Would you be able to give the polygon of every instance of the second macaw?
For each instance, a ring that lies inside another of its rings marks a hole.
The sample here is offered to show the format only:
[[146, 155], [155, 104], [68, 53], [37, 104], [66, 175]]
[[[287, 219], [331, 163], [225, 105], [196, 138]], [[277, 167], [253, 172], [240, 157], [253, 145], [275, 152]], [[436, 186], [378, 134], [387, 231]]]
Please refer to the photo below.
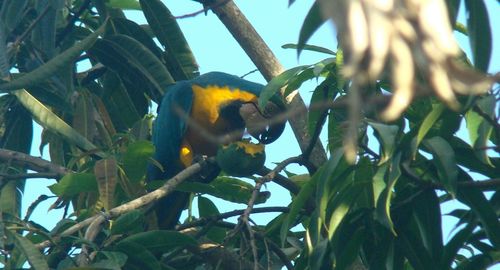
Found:
[[[273, 142], [280, 136], [286, 123], [282, 122], [262, 128], [262, 123], [284, 110], [284, 103], [276, 96], [271, 100], [263, 111], [258, 108], [257, 101], [263, 85], [245, 80], [235, 76], [219, 72], [211, 72], [186, 81], [181, 81], [169, 87], [161, 102], [153, 129], [153, 142], [156, 148], [154, 158], [161, 166], [150, 164], [148, 168], [148, 181], [169, 179], [186, 167], [192, 164], [193, 158], [198, 155], [215, 156], [218, 146], [204, 136], [200, 131], [193, 128], [185, 121], [187, 116], [205, 130], [216, 136], [239, 130], [243, 131], [246, 127], [248, 132], [260, 142], [266, 144]], [[157, 213], [160, 229], [172, 229], [177, 223], [181, 213], [187, 204], [188, 193], [174, 192], [159, 202]], [[210, 181], [213, 179], [205, 179], [202, 181]], [[257, 126], [261, 128], [253, 128]]]

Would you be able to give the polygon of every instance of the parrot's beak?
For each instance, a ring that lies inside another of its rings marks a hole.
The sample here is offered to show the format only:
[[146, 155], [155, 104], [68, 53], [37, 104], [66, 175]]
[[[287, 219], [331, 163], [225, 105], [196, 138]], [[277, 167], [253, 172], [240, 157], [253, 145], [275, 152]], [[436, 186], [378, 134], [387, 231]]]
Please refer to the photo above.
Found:
[[244, 103], [240, 108], [240, 114], [244, 121], [248, 133], [258, 140], [260, 143], [267, 144], [274, 142], [282, 133], [284, 129], [285, 125], [285, 121], [277, 123], [272, 124], [274, 121], [273, 117], [279, 114], [281, 111], [274, 103], [268, 102], [263, 114], [255, 103]]

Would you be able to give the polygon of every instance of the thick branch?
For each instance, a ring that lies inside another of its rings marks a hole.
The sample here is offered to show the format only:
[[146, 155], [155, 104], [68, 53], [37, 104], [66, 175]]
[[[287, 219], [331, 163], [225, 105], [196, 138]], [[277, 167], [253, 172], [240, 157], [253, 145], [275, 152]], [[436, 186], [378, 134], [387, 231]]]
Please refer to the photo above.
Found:
[[[212, 10], [224, 24], [257, 67], [267, 81], [269, 81], [284, 71], [283, 67], [270, 49], [232, 0], [220, 6], [220, 2], [225, 2], [225, 0], [219, 0], [212, 8]], [[303, 153], [307, 148], [311, 139], [307, 132], [307, 124], [306, 114], [299, 114], [289, 119], [290, 124], [301, 149]], [[326, 160], [326, 154], [320, 141], [317, 141], [310, 157], [311, 163], [316, 167], [321, 166]], [[305, 110], [305, 106], [304, 102], [298, 93], [287, 97], [287, 106], [289, 110]]]
[[58, 165], [46, 160], [23, 153], [9, 150], [5, 149], [0, 149], [0, 161], [5, 163], [10, 162], [8, 163], [14, 166], [18, 166], [34, 171], [41, 173], [50, 173], [52, 178], [60, 178], [72, 171], [62, 166]]

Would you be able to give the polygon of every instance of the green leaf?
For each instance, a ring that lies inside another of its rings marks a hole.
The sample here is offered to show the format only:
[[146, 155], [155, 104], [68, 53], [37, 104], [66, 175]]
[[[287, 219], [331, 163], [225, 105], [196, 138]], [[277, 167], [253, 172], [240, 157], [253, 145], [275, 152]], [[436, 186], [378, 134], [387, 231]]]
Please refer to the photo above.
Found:
[[83, 192], [97, 192], [97, 183], [94, 174], [88, 173], [71, 173], [66, 175], [57, 183], [49, 186], [49, 188], [55, 195], [66, 198], [69, 198]]
[[475, 227], [477, 226], [477, 222], [472, 221], [467, 223], [465, 227], [453, 235], [453, 236], [444, 247], [442, 256], [441, 257], [441, 264], [440, 264], [443, 269], [449, 268], [453, 265], [455, 258], [457, 255], [459, 250], [465, 245], [466, 241], [471, 237]]
[[141, 10], [141, 7], [138, 1], [136, 0], [107, 0], [106, 3], [107, 6], [114, 8], [126, 10]]
[[489, 158], [490, 162], [495, 166], [495, 168], [486, 164], [482, 162], [477, 158], [476, 153], [471, 147], [471, 146], [458, 137], [452, 137], [449, 142], [455, 152], [455, 156], [459, 165], [464, 166], [473, 171], [478, 172], [482, 174], [491, 178], [497, 177], [498, 175], [496, 168], [500, 168], [500, 158]]
[[451, 193], [452, 195], [456, 195], [457, 187], [457, 180], [458, 172], [457, 165], [455, 159], [455, 153], [453, 149], [447, 141], [440, 137], [436, 136], [431, 138], [424, 141], [424, 145], [428, 148], [433, 155], [434, 164], [437, 168], [437, 171], [439, 178], [440, 183], [445, 187], [447, 191]]
[[9, 91], [10, 90], [16, 90], [33, 86], [35, 86], [53, 76], [60, 68], [65, 68], [75, 60], [85, 50], [89, 49], [95, 42], [100, 34], [102, 34], [104, 30], [105, 24], [88, 36], [85, 39], [53, 58], [43, 65], [30, 72], [19, 77], [9, 82], [1, 83], [0, 86], [0, 93]]
[[198, 65], [184, 36], [175, 18], [164, 4], [159, 0], [140, 0], [140, 3], [147, 21], [161, 44], [165, 47], [167, 54], [167, 61], [168, 69], [176, 80], [181, 80], [192, 79], [198, 75]]
[[124, 268], [136, 269], [157, 270], [162, 269], [161, 266], [160, 261], [155, 257], [153, 253], [146, 249], [140, 244], [133, 241], [121, 241], [116, 244], [116, 250], [122, 252], [128, 256], [126, 266], [128, 266]]
[[127, 176], [131, 182], [139, 182], [145, 175], [149, 160], [151, 159], [154, 153], [154, 145], [149, 141], [136, 141], [128, 145], [127, 149], [123, 157], [123, 167]]
[[141, 210], [135, 209], [120, 216], [112, 223], [111, 230], [111, 234], [115, 235], [128, 233], [135, 232], [139, 232], [143, 229], [141, 225], [144, 220], [144, 216]]
[[45, 269], [49, 270], [49, 266], [43, 256], [33, 243], [26, 238], [16, 233], [9, 231], [11, 230], [6, 230], [7, 235], [13, 239], [15, 248], [19, 250], [23, 254], [25, 255], [29, 263], [33, 269], [39, 269], [43, 270]]
[[415, 218], [420, 234], [420, 238], [426, 250], [430, 254], [434, 261], [440, 261], [443, 249], [443, 242], [440, 205], [439, 200], [434, 190], [427, 189], [413, 200], [413, 207]]
[[387, 180], [387, 185], [380, 195], [377, 202], [376, 213], [376, 219], [378, 220], [395, 235], [396, 235], [390, 213], [390, 208], [392, 195], [394, 191], [394, 188], [401, 174], [400, 166], [401, 154], [399, 151], [397, 154], [392, 157], [390, 165], [386, 174]]
[[107, 32], [110, 32], [114, 34], [120, 34], [127, 35], [135, 39], [140, 42], [146, 47], [154, 54], [155, 54], [158, 59], [162, 59], [162, 52], [160, 48], [156, 44], [150, 35], [146, 32], [147, 31], [135, 22], [124, 18], [111, 18], [107, 27]]
[[478, 69], [487, 73], [492, 51], [492, 36], [487, 9], [483, 0], [465, 0], [465, 4], [467, 17], [467, 25], [469, 36], [469, 42], [472, 49], [474, 66]]
[[262, 90], [259, 97], [259, 108], [264, 109], [268, 101], [283, 87], [288, 83], [290, 79], [298, 74], [309, 66], [303, 65], [305, 66], [299, 66], [288, 70], [273, 78]]
[[[308, 130], [307, 130], [310, 136], [314, 136], [313, 135], [318, 125], [323, 125], [325, 120], [326, 114], [328, 113], [327, 109], [310, 109], [308, 113]], [[311, 98], [310, 105], [312, 106], [320, 104], [326, 101], [326, 100], [330, 100], [328, 96], [329, 85], [325, 81], [319, 85], [314, 91]], [[320, 120], [322, 121], [320, 124]]]
[[310, 38], [320, 27], [322, 25], [327, 21], [326, 17], [321, 15], [319, 3], [314, 2], [308, 13], [305, 18], [299, 34], [299, 37], [297, 45], [297, 55], [299, 55], [304, 48], [307, 42]]
[[417, 151], [420, 144], [423, 139], [441, 116], [445, 108], [445, 106], [441, 103], [435, 105], [429, 113], [424, 119], [420, 125], [418, 129], [418, 132], [415, 146], [413, 146], [413, 156], [415, 157]]
[[322, 269], [322, 266], [325, 265], [324, 259], [327, 251], [328, 249], [328, 239], [324, 238], [326, 239], [322, 239], [315, 245], [310, 247], [309, 268], [306, 269], [317, 270], [318, 270]]
[[18, 24], [23, 18], [22, 14], [24, 13], [27, 6], [29, 0], [4, 0], [3, 3], [2, 8], [0, 12], [0, 21], [2, 25], [7, 32], [14, 31]]
[[[117, 70], [126, 70], [129, 72], [138, 72], [144, 76], [150, 84], [151, 83], [159, 93], [163, 93], [167, 86], [175, 82], [169, 72], [157, 57], [148, 49], [138, 41], [126, 35], [117, 34], [105, 39], [101, 40], [97, 43], [101, 46], [99, 47], [94, 46], [91, 52], [95, 54], [103, 64], [107, 65]], [[130, 70], [132, 67], [134, 71]]]
[[[32, 115], [35, 121], [43, 127], [54, 133], [59, 135], [69, 142], [73, 143], [85, 150], [90, 151], [98, 148], [88, 140], [50, 110], [25, 90], [18, 90], [13, 92], [21, 103]], [[95, 153], [98, 155], [102, 155], [102, 153]]]
[[399, 131], [399, 126], [395, 125], [390, 125], [382, 124], [371, 121], [367, 121], [368, 124], [373, 127], [376, 136], [382, 148], [382, 156], [378, 164], [384, 163], [392, 157], [394, 150], [396, 146], [396, 138]]
[[[328, 125], [328, 147], [331, 153], [336, 149], [343, 147], [343, 139], [346, 133], [347, 129], [346, 121], [348, 121], [348, 111], [344, 108], [339, 108], [337, 109], [330, 110], [329, 114]], [[345, 100], [347, 96], [341, 96], [335, 100], [338, 101]]]
[[360, 253], [360, 249], [363, 243], [366, 239], [366, 229], [360, 226], [350, 235], [348, 243], [343, 243], [344, 247], [342, 248], [342, 252], [337, 256], [336, 269], [340, 270], [347, 269], [352, 269], [349, 268], [359, 255]]
[[399, 235], [398, 240], [399, 245], [410, 263], [413, 269], [418, 270], [430, 270], [437, 269], [437, 262], [432, 260], [431, 256], [424, 247], [422, 242], [410, 231], [404, 231]]
[[363, 191], [362, 186], [352, 185], [347, 187], [342, 191], [335, 195], [332, 203], [328, 205], [329, 211], [334, 210], [331, 213], [328, 225], [328, 236], [330, 240], [337, 231], [338, 227], [345, 217], [362, 192]]
[[195, 239], [190, 236], [174, 231], [157, 230], [155, 231], [150, 231], [134, 234], [124, 239], [119, 243], [126, 242], [132, 242], [141, 245], [145, 249], [149, 251], [154, 254], [162, 254], [170, 251], [175, 248], [182, 248], [188, 246], [195, 246], [197, 243]]
[[[215, 204], [209, 199], [205, 197], [199, 195], [198, 200], [198, 206], [200, 217], [209, 217], [218, 215], [220, 213]], [[226, 233], [225, 229], [218, 227], [211, 227], [208, 231], [206, 235], [209, 239], [218, 243], [223, 243]]]
[[489, 241], [497, 248], [495, 249], [500, 249], [500, 223], [496, 214], [491, 205], [485, 197], [481, 191], [476, 188], [463, 188], [458, 190], [457, 198], [464, 203], [469, 206], [472, 210], [479, 218], [486, 233], [489, 238]]
[[[493, 131], [493, 126], [481, 115], [473, 109], [470, 109], [465, 115], [466, 124], [470, 139], [473, 146], [475, 155], [479, 158], [480, 161], [490, 166], [493, 166], [486, 150], [488, 141]], [[490, 117], [490, 119], [495, 119], [495, 111], [496, 103], [495, 96], [489, 95], [478, 100], [476, 106], [477, 110], [481, 110], [481, 113]]]
[[[333, 51], [327, 48], [322, 47], [314, 45], [309, 45], [305, 44], [302, 49], [303, 50], [316, 52], [323, 53], [331, 55], [335, 55], [337, 54]], [[287, 49], [298, 49], [298, 45], [296, 44], [288, 43], [283, 45], [282, 44], [282, 48]]]

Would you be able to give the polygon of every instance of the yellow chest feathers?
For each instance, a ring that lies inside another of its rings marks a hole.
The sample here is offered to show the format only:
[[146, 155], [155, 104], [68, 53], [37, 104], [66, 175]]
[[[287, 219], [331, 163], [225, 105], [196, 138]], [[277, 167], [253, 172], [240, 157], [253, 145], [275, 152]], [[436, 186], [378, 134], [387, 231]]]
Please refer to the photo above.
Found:
[[236, 89], [231, 89], [228, 87], [221, 87], [209, 85], [205, 88], [194, 84], [192, 87], [194, 95], [193, 94], [192, 117], [196, 120], [200, 122], [198, 123], [204, 124], [208, 122], [212, 124], [216, 122], [219, 117], [219, 111], [220, 107], [233, 101], [239, 100], [245, 102], [257, 101], [257, 97], [254, 94]]

